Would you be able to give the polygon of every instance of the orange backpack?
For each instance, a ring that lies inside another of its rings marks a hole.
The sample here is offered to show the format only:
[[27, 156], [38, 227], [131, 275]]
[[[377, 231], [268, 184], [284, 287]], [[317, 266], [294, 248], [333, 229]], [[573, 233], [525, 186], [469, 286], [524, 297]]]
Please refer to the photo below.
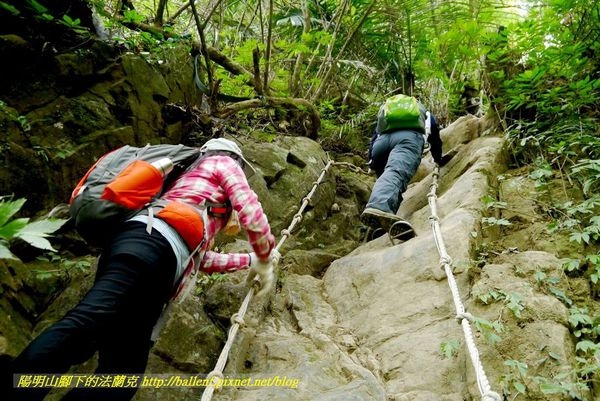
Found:
[[[115, 231], [119, 225], [139, 212], [160, 196], [169, 185], [200, 157], [199, 149], [181, 145], [161, 144], [138, 147], [126, 145], [104, 155], [91, 167], [73, 190], [70, 201], [70, 214], [80, 235], [91, 245], [102, 246]], [[190, 210], [184, 210], [186, 205], [167, 205], [157, 215], [169, 223], [167, 214], [189, 216]], [[203, 232], [203, 227], [196, 227], [203, 222], [201, 216], [193, 228], [183, 227], [195, 231], [195, 236]], [[161, 162], [167, 162], [168, 169], [161, 171]], [[186, 240], [189, 247], [191, 242], [195, 242], [197, 238]]]

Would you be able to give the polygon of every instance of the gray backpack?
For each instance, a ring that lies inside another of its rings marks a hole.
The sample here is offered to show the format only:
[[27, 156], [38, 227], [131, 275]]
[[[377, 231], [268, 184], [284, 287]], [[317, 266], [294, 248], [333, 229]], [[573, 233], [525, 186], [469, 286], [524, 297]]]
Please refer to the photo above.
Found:
[[[126, 145], [104, 155], [90, 168], [72, 192], [70, 202], [70, 214], [80, 235], [91, 245], [102, 246], [122, 223], [133, 216], [161, 195], [167, 187], [200, 157], [199, 149], [182, 145], [161, 144], [138, 147]], [[166, 174], [150, 164], [166, 158], [172, 162], [172, 171]]]

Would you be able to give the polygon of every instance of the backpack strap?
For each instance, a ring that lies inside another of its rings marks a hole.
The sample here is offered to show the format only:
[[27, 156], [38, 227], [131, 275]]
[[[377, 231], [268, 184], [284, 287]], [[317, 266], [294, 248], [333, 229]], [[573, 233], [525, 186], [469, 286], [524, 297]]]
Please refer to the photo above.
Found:
[[426, 142], [428, 138], [431, 133], [431, 113], [428, 111], [426, 111], [425, 126], [425, 130], [424, 137], [425, 135], [425, 140]]
[[209, 215], [213, 217], [222, 218], [226, 218], [232, 210], [231, 202], [228, 200], [224, 203], [219, 203], [205, 202], [203, 204], [206, 208]]
[[156, 199], [149, 205], [138, 213], [139, 214], [148, 216], [146, 228], [146, 232], [150, 235], [153, 226], [155, 211], [159, 211], [167, 205], [168, 201], [160, 199]]
[[146, 226], [146, 230], [147, 234], [151, 234], [152, 229], [154, 220], [154, 209], [153, 207], [149, 207], [145, 210], [147, 210], [148, 220]]

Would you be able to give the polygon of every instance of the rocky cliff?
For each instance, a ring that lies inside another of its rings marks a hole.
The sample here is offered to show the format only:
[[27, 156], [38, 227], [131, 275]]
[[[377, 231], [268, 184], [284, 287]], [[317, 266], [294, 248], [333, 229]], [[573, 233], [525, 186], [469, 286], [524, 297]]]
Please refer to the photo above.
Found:
[[[415, 226], [418, 236], [404, 243], [391, 243], [387, 235], [366, 243], [358, 217], [375, 178], [351, 167], [365, 163], [359, 159], [326, 154], [317, 141], [300, 137], [278, 137], [266, 143], [247, 137], [236, 137], [259, 172], [251, 181], [267, 211], [276, 234], [288, 226], [331, 157], [335, 162], [310, 200], [301, 221], [283, 245], [277, 288], [267, 299], [253, 300], [231, 350], [223, 377], [233, 380], [212, 396], [216, 400], [475, 400], [493, 391], [511, 399], [527, 400], [600, 399], [600, 395], [589, 391], [580, 378], [568, 302], [593, 299], [588, 279], [564, 275], [561, 258], [580, 256], [580, 249], [558, 233], [548, 234], [542, 205], [547, 198], [577, 196], [573, 193], [538, 191], [525, 169], [510, 171], [503, 141], [487, 118], [463, 117], [443, 131], [444, 149], [455, 154], [450, 163], [441, 169], [436, 190], [437, 220], [432, 218], [428, 198], [433, 180], [433, 166], [426, 156], [398, 212]], [[63, 81], [69, 76], [67, 66], [86, 78], [65, 94], [59, 91], [16, 91], [19, 101], [1, 109], [8, 132], [2, 159], [11, 166], [5, 187], [33, 193], [38, 207], [64, 198], [82, 167], [119, 142], [180, 141], [186, 131], [175, 117], [164, 119], [169, 102], [185, 99], [185, 91], [175, 78], [162, 78], [136, 55], [127, 55], [115, 63], [85, 64], [86, 57], [71, 61], [63, 55], [52, 64]], [[65, 259], [32, 260], [27, 263], [1, 260], [0, 353], [14, 356], [36, 334], [72, 306], [91, 282], [93, 256], [78, 254]], [[172, 312], [153, 350], [147, 374], [205, 375], [212, 371], [226, 339], [231, 317], [238, 309], [247, 291], [244, 272], [199, 280], [197, 292]], [[197, 399], [204, 388], [183, 386], [168, 388], [142, 388], [136, 397], [137, 401]], [[454, 298], [431, 227], [436, 220], [438, 225], [459, 296]], [[464, 305], [476, 350], [468, 351], [463, 323], [457, 323], [457, 305]], [[219, 241], [220, 250], [246, 249], [244, 238]], [[480, 361], [490, 386], [483, 384], [475, 362]], [[267, 379], [249, 387], [243, 379]], [[76, 370], [91, 371], [94, 360]], [[590, 384], [596, 380], [593, 370], [587, 374]], [[18, 121], [32, 124], [24, 132]], [[41, 173], [29, 178], [35, 166]], [[44, 102], [33, 101], [43, 93]]]
[[[576, 383], [577, 363], [565, 299], [592, 298], [586, 280], [566, 280], [559, 257], [572, 256], [581, 251], [559, 235], [531, 232], [533, 226], [545, 224], [535, 208], [537, 191], [522, 171], [509, 171], [502, 138], [489, 134], [485, 119], [470, 117], [459, 120], [442, 132], [446, 146], [457, 154], [440, 172], [435, 200], [443, 250], [451, 257], [452, 279], [447, 278], [432, 229], [432, 211], [428, 204], [434, 169], [426, 157], [415, 180], [407, 192], [400, 213], [415, 226], [418, 236], [406, 242], [393, 244], [387, 236], [357, 246], [349, 253], [332, 259], [322, 275], [323, 256], [317, 252], [288, 249], [281, 262], [279, 286], [268, 300], [255, 300], [231, 350], [223, 378], [234, 380], [213, 395], [215, 400], [456, 400], [495, 399], [494, 395], [526, 400], [565, 400], [569, 393], [581, 399], [600, 399]], [[193, 314], [208, 307], [206, 301], [227, 298], [227, 294], [214, 288], [206, 300], [192, 299], [170, 321], [159, 344], [161, 360], [177, 360], [166, 340], [174, 332], [203, 332], [195, 337], [196, 345], [179, 356], [205, 358], [209, 351], [200, 351], [208, 338]], [[516, 206], [493, 214], [483, 199], [490, 198]], [[224, 326], [230, 325], [226, 318], [235, 312], [245, 291], [238, 288], [237, 300], [227, 314], [219, 313]], [[492, 215], [513, 222], [507, 229], [489, 223]], [[137, 394], [140, 400], [154, 399], [158, 391], [146, 389]], [[210, 373], [214, 366], [198, 363], [192, 372]], [[467, 310], [468, 326], [456, 315], [461, 307]], [[161, 400], [173, 394], [178, 390], [159, 390]], [[450, 286], [455, 280], [458, 297], [454, 297]], [[243, 385], [244, 378], [263, 385]], [[192, 398], [202, 391], [186, 390]], [[155, 372], [164, 371], [164, 365], [157, 365]], [[323, 226], [336, 224], [324, 218]], [[315, 228], [303, 231], [305, 237]]]

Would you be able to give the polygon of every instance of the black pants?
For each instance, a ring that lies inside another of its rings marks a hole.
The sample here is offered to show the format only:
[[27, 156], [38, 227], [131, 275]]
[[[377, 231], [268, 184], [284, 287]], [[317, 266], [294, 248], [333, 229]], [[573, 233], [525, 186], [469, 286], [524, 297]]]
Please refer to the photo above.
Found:
[[[171, 294], [176, 262], [172, 249], [164, 237], [154, 230], [151, 235], [147, 235], [145, 224], [138, 222], [128, 222], [101, 256], [94, 285], [82, 300], [60, 320], [39, 335], [13, 362], [12, 373], [38, 373], [59, 374], [64, 373], [72, 366], [86, 361], [98, 351], [98, 364], [96, 373], [133, 374], [142, 374], [145, 369], [151, 344], [152, 329]], [[130, 400], [138, 388], [111, 388], [97, 389], [88, 387], [72, 389], [62, 400], [99, 400], [122, 401]], [[31, 401], [43, 399], [49, 389], [29, 389], [12, 390], [14, 400], [26, 400]]]

